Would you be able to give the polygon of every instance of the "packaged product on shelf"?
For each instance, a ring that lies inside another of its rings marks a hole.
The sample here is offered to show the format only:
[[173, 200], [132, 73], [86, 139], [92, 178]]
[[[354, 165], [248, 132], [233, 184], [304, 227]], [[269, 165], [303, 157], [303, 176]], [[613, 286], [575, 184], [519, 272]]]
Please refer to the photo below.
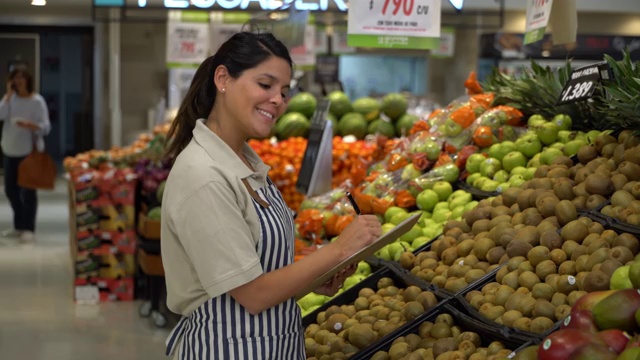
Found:
[[93, 295], [94, 292], [97, 295], [86, 297], [86, 291], [82, 292], [83, 296], [78, 296], [79, 292], [76, 290], [76, 298], [81, 297], [78, 301], [87, 301], [93, 303], [101, 302], [124, 301], [132, 301], [134, 298], [134, 283], [133, 278], [130, 277], [118, 279], [108, 279], [96, 277], [88, 279], [77, 278], [73, 284], [77, 288], [89, 289], [89, 293]]

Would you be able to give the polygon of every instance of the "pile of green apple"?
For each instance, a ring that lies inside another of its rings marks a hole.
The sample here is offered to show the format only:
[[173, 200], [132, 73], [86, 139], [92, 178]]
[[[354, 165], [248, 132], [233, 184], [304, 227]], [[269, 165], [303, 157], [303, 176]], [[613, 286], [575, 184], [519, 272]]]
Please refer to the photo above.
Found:
[[521, 186], [524, 182], [532, 179], [537, 168], [541, 165], [550, 165], [554, 159], [560, 156], [570, 157], [576, 155], [579, 149], [585, 145], [592, 144], [601, 132], [596, 130], [586, 133], [579, 131], [570, 131], [572, 123], [570, 116], [558, 114], [550, 122], [539, 115], [532, 115], [528, 121], [529, 130], [523, 134], [515, 141], [506, 141], [492, 145], [486, 153], [473, 154], [467, 159], [466, 168], [468, 175], [466, 183], [482, 191], [503, 193], [508, 188]]
[[412, 251], [428, 243], [442, 233], [444, 225], [450, 219], [461, 219], [463, 214], [471, 210], [477, 206], [478, 202], [473, 200], [471, 194], [463, 190], [454, 191], [452, 185], [446, 181], [438, 181], [431, 183], [430, 188], [425, 189], [417, 195], [416, 200], [417, 210], [411, 212], [406, 209], [394, 206], [389, 208], [385, 211], [382, 228], [383, 234], [389, 231], [402, 222], [417, 213], [422, 215], [417, 224], [394, 242], [377, 251], [376, 256], [386, 261], [398, 261], [402, 253], [406, 251]]
[[362, 281], [370, 275], [371, 275], [372, 271], [370, 264], [365, 261], [362, 261], [358, 263], [355, 273], [348, 277], [344, 282], [337, 294], [332, 297], [322, 295], [312, 292], [300, 298], [297, 302], [301, 309], [302, 317], [304, 317], [317, 309], [335, 297], [338, 296], [348, 289]]

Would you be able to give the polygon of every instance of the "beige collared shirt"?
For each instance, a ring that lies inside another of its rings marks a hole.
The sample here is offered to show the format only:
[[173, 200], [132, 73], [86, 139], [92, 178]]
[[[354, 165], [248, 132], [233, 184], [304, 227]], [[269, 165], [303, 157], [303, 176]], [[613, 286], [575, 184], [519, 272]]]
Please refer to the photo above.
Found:
[[260, 237], [260, 223], [249, 192], [242, 183], [242, 179], [246, 179], [254, 190], [265, 186], [269, 168], [251, 148], [247, 143], [244, 148], [244, 155], [256, 171], [249, 169], [233, 150], [204, 124], [204, 119], [199, 119], [193, 131], [193, 139], [177, 158], [166, 183], [162, 205], [161, 247], [167, 287], [167, 306], [172, 311], [186, 316], [209, 299], [220, 295], [249, 282], [263, 274], [257, 247]]

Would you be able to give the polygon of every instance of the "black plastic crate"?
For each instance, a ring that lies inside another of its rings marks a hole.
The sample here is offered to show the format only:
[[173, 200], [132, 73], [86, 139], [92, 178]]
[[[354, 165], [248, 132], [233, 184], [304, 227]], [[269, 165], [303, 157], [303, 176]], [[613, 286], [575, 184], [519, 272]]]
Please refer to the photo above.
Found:
[[485, 324], [474, 319], [455, 308], [452, 304], [447, 303], [438, 307], [437, 311], [427, 312], [410, 323], [406, 324], [396, 332], [394, 337], [388, 337], [381, 340], [376, 344], [354, 355], [349, 359], [358, 360], [370, 359], [377, 351], [387, 351], [391, 348], [393, 341], [399, 337], [418, 333], [421, 324], [426, 321], [435, 321], [438, 315], [445, 314], [450, 314], [452, 317], [456, 326], [460, 326], [465, 331], [472, 331], [481, 336], [483, 346], [487, 346], [494, 341], [499, 341], [507, 348], [511, 350], [523, 349], [523, 346], [530, 344], [530, 340], [523, 337], [515, 336], [508, 337], [499, 332], [495, 327]]
[[458, 180], [456, 183], [456, 187], [465, 191], [471, 194], [474, 200], [482, 200], [490, 197], [494, 197], [500, 195], [501, 193], [497, 191], [489, 192], [478, 189], [468, 184], [463, 180]]
[[416, 279], [406, 276], [406, 274], [398, 271], [394, 268], [388, 267], [383, 267], [372, 274], [360, 282], [329, 301], [310, 313], [302, 319], [302, 323], [305, 328], [311, 324], [316, 323], [317, 315], [321, 312], [325, 311], [330, 307], [335, 305], [340, 306], [354, 303], [359, 296], [359, 291], [364, 288], [377, 289], [377, 284], [379, 280], [385, 277], [391, 278], [398, 288], [412, 286], [416, 286], [425, 291], [432, 291], [441, 302], [446, 298], [439, 297], [434, 287], [427, 284], [422, 281], [415, 281]]
[[604, 214], [601, 211], [604, 207], [611, 204], [611, 201], [609, 200], [597, 208], [588, 212], [587, 216], [589, 216], [592, 220], [600, 222], [604, 227], [615, 231], [619, 233], [629, 233], [637, 237], [640, 237], [640, 227], [632, 225], [616, 218], [611, 217]]
[[[542, 334], [524, 331], [507, 326], [499, 324], [485, 317], [466, 300], [465, 296], [470, 292], [476, 290], [481, 291], [484, 286], [488, 284], [496, 281], [496, 271], [490, 278], [489, 275], [458, 293], [452, 301], [453, 304], [457, 304], [471, 317], [480, 321], [485, 324], [495, 327], [504, 336], [509, 337], [513, 336], [527, 338], [535, 344], [541, 343], [546, 336], [559, 329], [562, 323], [562, 320], [556, 321], [553, 327]], [[501, 267], [506, 265], [505, 263]]]

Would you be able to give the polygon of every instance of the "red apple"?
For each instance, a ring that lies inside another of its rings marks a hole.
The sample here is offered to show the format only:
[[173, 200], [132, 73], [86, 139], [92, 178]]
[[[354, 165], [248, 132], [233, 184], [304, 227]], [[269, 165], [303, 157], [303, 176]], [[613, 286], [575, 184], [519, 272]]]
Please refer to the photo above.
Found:
[[575, 354], [586, 345], [593, 344], [603, 344], [603, 341], [594, 334], [585, 331], [574, 329], [562, 329], [549, 335], [542, 343], [538, 351], [538, 360], [561, 360], [572, 359], [574, 354]]
[[625, 349], [630, 340], [630, 336], [626, 333], [620, 330], [616, 329], [608, 329], [610, 330], [605, 330], [598, 333], [597, 336], [604, 341], [607, 347], [611, 350], [619, 354]]

